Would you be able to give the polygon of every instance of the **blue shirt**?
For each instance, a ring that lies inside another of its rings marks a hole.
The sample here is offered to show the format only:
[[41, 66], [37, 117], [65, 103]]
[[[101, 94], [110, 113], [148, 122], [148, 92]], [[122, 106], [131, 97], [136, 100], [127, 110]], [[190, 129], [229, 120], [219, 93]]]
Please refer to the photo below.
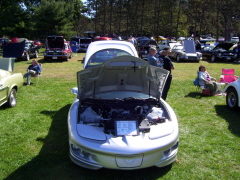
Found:
[[36, 71], [37, 74], [42, 71], [42, 69], [40, 65], [38, 64], [35, 66], [31, 65], [27, 68], [30, 70], [32, 70]]

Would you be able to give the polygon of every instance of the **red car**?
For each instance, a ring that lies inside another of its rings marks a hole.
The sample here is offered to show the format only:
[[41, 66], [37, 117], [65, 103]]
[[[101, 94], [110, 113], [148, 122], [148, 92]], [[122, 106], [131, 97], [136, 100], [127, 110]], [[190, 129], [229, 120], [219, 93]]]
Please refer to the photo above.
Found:
[[39, 47], [40, 49], [42, 47], [42, 43], [38, 40], [34, 40], [33, 43], [34, 45]]
[[95, 37], [93, 41], [97, 41], [108, 40], [112, 40], [112, 38], [106, 37]]
[[63, 37], [64, 36], [48, 36], [46, 42], [46, 49], [44, 53], [44, 59], [45, 61], [50, 60], [63, 60], [68, 61], [72, 56], [72, 52], [71, 48], [69, 44]]

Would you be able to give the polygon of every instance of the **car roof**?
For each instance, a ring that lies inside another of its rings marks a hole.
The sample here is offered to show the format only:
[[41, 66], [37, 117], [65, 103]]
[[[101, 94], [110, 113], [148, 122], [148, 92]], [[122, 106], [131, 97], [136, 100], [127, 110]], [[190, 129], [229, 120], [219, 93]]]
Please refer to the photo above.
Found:
[[84, 63], [84, 68], [86, 65], [88, 60], [92, 55], [98, 51], [105, 49], [118, 49], [123, 50], [129, 53], [133, 56], [138, 57], [138, 54], [135, 48], [132, 43], [123, 41], [112, 40], [110, 41], [97, 41], [90, 43], [90, 44], [87, 50]]

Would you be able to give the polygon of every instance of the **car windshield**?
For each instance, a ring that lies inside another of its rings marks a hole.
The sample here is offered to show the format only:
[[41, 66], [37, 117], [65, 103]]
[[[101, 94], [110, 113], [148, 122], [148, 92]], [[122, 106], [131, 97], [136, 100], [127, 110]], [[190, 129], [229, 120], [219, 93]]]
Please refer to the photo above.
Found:
[[172, 49], [177, 50], [183, 50], [184, 48], [184, 46], [176, 46]]
[[92, 40], [90, 39], [80, 39], [80, 43], [83, 44], [90, 44]]
[[125, 51], [118, 49], [105, 49], [98, 51], [95, 53], [90, 57], [86, 66], [86, 68], [102, 64], [104, 62], [115, 57], [127, 55], [131, 55], [131, 54]]

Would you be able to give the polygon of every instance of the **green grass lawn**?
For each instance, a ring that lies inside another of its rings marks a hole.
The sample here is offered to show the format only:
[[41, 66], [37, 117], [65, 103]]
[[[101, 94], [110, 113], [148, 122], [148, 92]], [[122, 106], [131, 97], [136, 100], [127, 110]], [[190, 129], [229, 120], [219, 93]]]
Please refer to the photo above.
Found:
[[[236, 180], [240, 179], [240, 112], [229, 111], [225, 104], [225, 96], [212, 96], [214, 97], [201, 96], [196, 92], [196, 88], [193, 84], [199, 64], [206, 66], [209, 73], [218, 79], [221, 73], [221, 68], [234, 68], [237, 75], [240, 75], [240, 64], [222, 62], [210, 63], [206, 61], [202, 61], [199, 63], [174, 63], [176, 68], [173, 72], [173, 80], [171, 88], [168, 95], [167, 101], [174, 110], [179, 120], [180, 136], [180, 146], [177, 161], [173, 165], [162, 168], [151, 167], [146, 169], [130, 171], [120, 171], [105, 169], [94, 171], [82, 168], [72, 163], [69, 158], [67, 123], [67, 114], [74, 97], [70, 90], [72, 87], [76, 87], [76, 72], [82, 69], [82, 61], [84, 54], [77, 53], [67, 62], [52, 62], [46, 63], [42, 60], [43, 56], [38, 58], [43, 65], [43, 72], [38, 83], [36, 78], [32, 80], [33, 84], [29, 86], [23, 86], [18, 93], [18, 103], [16, 107], [12, 108], [0, 107], [0, 142], [1, 146], [0, 151], [0, 179], [14, 180], [18, 179], [31, 180], [68, 180], [78, 179], [82, 180], [103, 179], [127, 179], [136, 180], [140, 179], [144, 180], [153, 179], [179, 180], [192, 179], [217, 180], [221, 179], [226, 180]], [[20, 61], [15, 63], [15, 72], [19, 72], [23, 73], [32, 61]]]

